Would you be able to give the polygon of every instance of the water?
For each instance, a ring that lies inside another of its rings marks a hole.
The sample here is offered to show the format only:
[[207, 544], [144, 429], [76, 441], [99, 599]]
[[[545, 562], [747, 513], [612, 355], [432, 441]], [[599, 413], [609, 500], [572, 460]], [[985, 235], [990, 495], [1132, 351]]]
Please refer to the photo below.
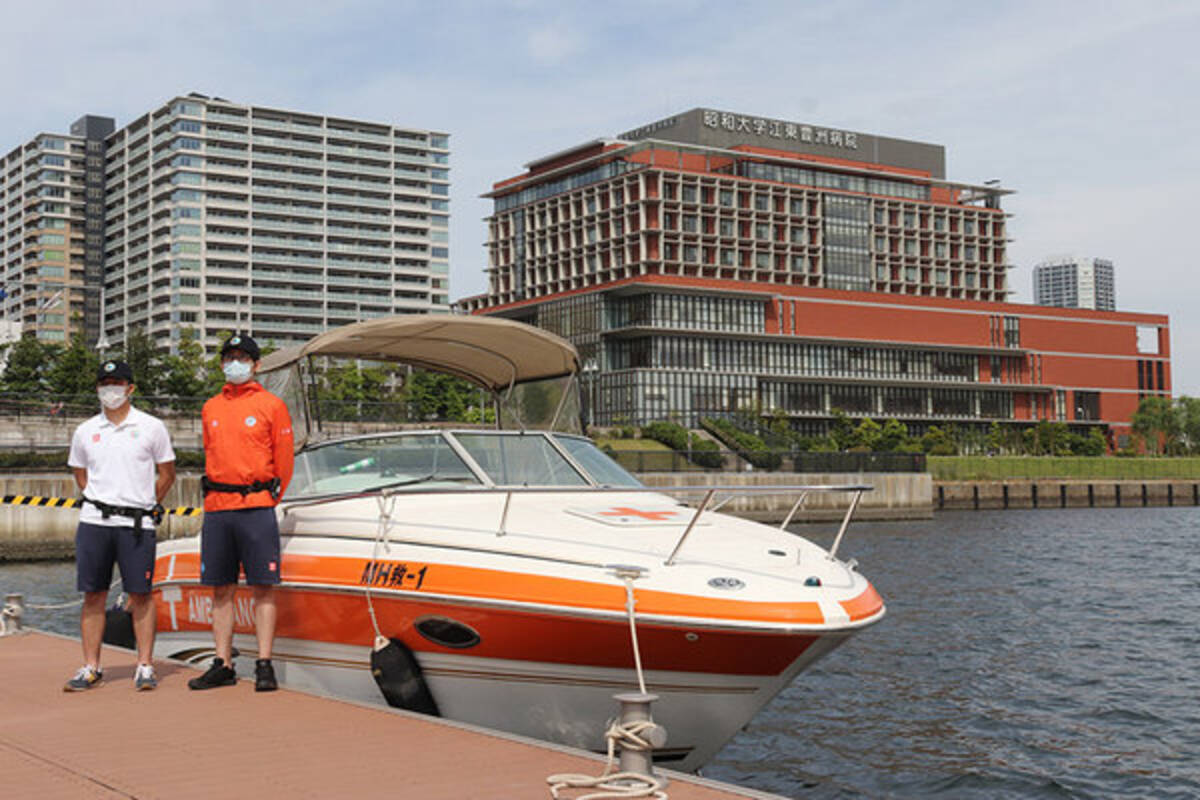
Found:
[[[706, 776], [796, 798], [1156, 798], [1200, 796], [1200, 683], [1193, 674], [1200, 663], [1200, 548], [1195, 544], [1200, 508], [941, 513], [932, 521], [854, 525], [841, 551], [856, 558], [888, 602], [888, 616], [818, 664], [782, 693], [703, 770]], [[0, 591], [23, 591], [31, 604], [74, 600], [72, 565], [0, 565]], [[31, 626], [75, 634], [77, 610], [28, 613]], [[798, 529], [827, 546], [834, 532], [825, 526]]]
[[[797, 798], [1091, 798], [1200, 797], [1200, 687], [1194, 673], [1200, 662], [1200, 548], [1196, 545], [1200, 508], [942, 513], [928, 522], [866, 524], [851, 527], [841, 551], [856, 558], [887, 601], [889, 615], [804, 674], [738, 735], [703, 772], [708, 776]], [[824, 545], [832, 539], [810, 533]]]

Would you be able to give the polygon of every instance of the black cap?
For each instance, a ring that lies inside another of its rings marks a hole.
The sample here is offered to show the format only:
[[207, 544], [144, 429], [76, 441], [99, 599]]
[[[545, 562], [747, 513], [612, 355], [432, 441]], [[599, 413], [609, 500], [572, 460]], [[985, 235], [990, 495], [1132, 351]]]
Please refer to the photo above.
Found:
[[101, 363], [97, 375], [97, 383], [105, 379], [111, 379], [124, 380], [130, 383], [134, 383], [134, 379], [131, 367], [125, 361], [113, 360], [109, 360]]
[[260, 350], [258, 345], [250, 336], [241, 334], [235, 334], [223, 343], [220, 350], [220, 355], [223, 357], [228, 352], [235, 349], [242, 351], [256, 361], [260, 359]]

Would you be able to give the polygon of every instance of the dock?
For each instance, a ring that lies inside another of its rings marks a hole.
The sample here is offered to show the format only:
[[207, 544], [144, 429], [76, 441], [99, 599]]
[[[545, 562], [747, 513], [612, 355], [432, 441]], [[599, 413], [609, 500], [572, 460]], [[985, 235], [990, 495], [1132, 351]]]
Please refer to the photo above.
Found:
[[[85, 692], [65, 693], [61, 687], [81, 662], [78, 640], [32, 631], [0, 639], [0, 797], [61, 798], [141, 798], [286, 797], [418, 798], [425, 800], [476, 798], [550, 798], [546, 776], [557, 773], [601, 774], [606, 759], [590, 753], [390, 708], [363, 705], [293, 690], [256, 694], [251, 681], [203, 692], [189, 691], [185, 681], [200, 673], [193, 667], [177, 662], [156, 661], [160, 685], [156, 691], [134, 692], [132, 682], [135, 658], [132, 652], [107, 646], [103, 655], [104, 683]], [[667, 791], [671, 800], [779, 799], [772, 795], [660, 769], [670, 781]], [[587, 793], [576, 790], [562, 793], [568, 799]]]

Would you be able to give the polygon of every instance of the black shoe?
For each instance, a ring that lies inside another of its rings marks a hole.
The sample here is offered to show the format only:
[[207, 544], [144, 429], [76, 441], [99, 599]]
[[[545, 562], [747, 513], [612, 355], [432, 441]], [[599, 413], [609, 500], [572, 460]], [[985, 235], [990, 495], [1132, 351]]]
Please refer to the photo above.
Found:
[[188, 681], [188, 687], [193, 690], [203, 690], [236, 684], [237, 680], [234, 668], [226, 665], [222, 658], [214, 658], [211, 666], [204, 674]]
[[270, 659], [258, 659], [256, 662], [256, 683], [255, 690], [258, 692], [275, 691], [278, 687], [273, 667]]

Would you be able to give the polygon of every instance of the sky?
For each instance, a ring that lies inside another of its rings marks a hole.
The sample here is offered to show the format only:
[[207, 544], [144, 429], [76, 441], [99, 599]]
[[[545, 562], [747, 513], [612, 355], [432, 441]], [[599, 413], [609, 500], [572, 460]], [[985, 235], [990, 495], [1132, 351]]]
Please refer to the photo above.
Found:
[[699, 106], [944, 145], [948, 179], [970, 183], [996, 179], [1016, 193], [1003, 201], [1009, 222], [1012, 301], [1032, 302], [1032, 266], [1045, 258], [1074, 253], [1113, 260], [1118, 310], [1169, 314], [1175, 394], [1200, 395], [1200, 276], [1187, 254], [1197, 212], [1190, 211], [1200, 179], [1200, 3], [1024, 0], [984, 4], [956, 0], [898, 1], [588, 2], [455, 2], [265, 0], [97, 3], [44, 1], [7, 6], [2, 19], [0, 149], [5, 152], [41, 132], [62, 132], [85, 112], [113, 116], [120, 126], [177, 95], [197, 91], [235, 101], [451, 133], [451, 300], [485, 292], [487, 190], [541, 156]]

